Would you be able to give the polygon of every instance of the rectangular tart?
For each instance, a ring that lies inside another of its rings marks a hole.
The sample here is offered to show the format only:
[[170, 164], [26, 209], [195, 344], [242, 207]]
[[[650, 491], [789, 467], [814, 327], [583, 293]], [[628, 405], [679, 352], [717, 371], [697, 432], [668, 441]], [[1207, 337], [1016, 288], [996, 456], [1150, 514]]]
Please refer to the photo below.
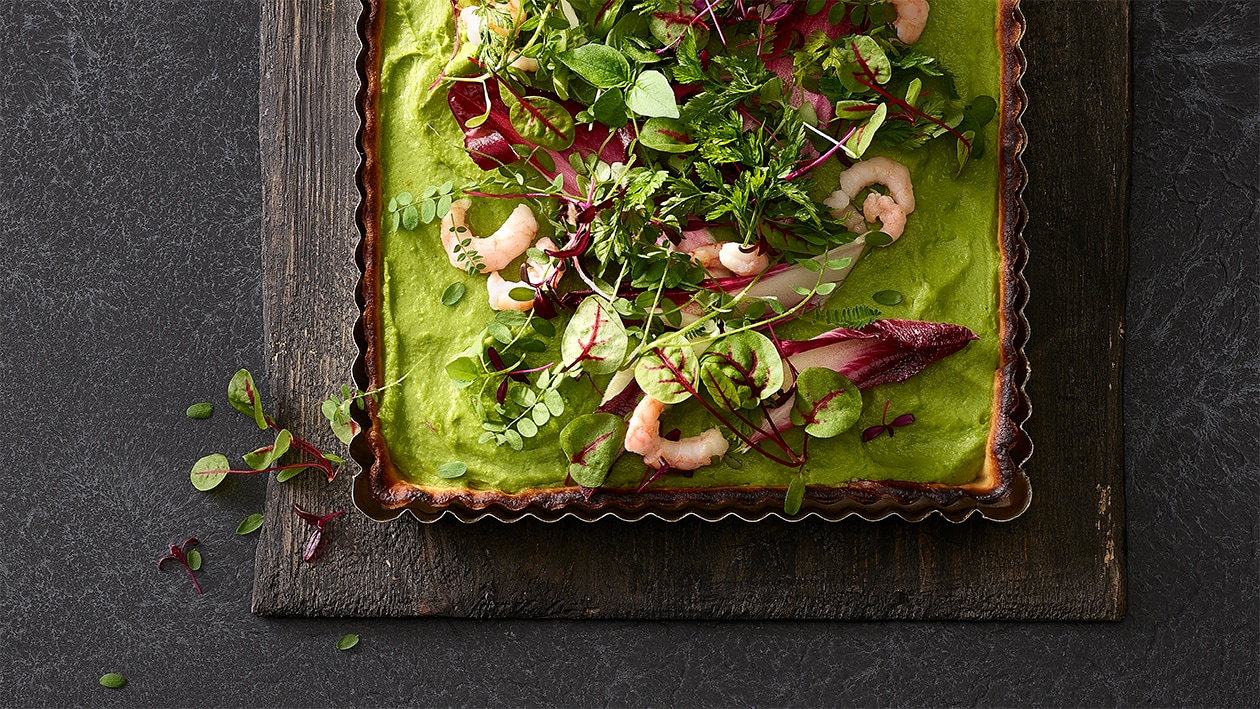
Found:
[[[443, 88], [430, 88], [453, 53], [453, 7], [447, 0], [367, 0], [361, 22], [361, 206], [360, 356], [355, 369], [361, 388], [380, 391], [357, 416], [363, 430], [351, 448], [363, 470], [355, 480], [355, 503], [371, 517], [384, 521], [407, 511], [423, 522], [449, 515], [464, 521], [614, 517], [622, 520], [736, 517], [753, 521], [769, 516], [880, 519], [893, 514], [914, 522], [934, 513], [956, 522], [974, 515], [1004, 522], [1024, 512], [1032, 495], [1023, 467], [1032, 447], [1021, 425], [1031, 411], [1022, 387], [1027, 379], [1024, 262], [1023, 168], [1021, 15], [1015, 0], [932, 0], [932, 16], [919, 44], [953, 71], [962, 95], [991, 94], [997, 101], [996, 117], [985, 129], [989, 149], [958, 173], [955, 155], [936, 144], [894, 155], [915, 173], [919, 205], [904, 236], [891, 248], [869, 250], [830, 301], [840, 307], [871, 302], [874, 293], [895, 289], [901, 302], [878, 306], [888, 318], [958, 323], [978, 336], [963, 350], [932, 364], [906, 382], [877, 385], [863, 392], [864, 409], [855, 428], [834, 438], [812, 441], [799, 511], [783, 511], [794, 472], [751, 454], [728, 453], [726, 461], [662, 478], [640, 490], [644, 466], [637, 456], [623, 455], [600, 488], [584, 489], [566, 479], [566, 461], [557, 444], [560, 420], [542, 428], [520, 451], [478, 440], [483, 431], [467, 397], [443, 371], [490, 319], [483, 276], [465, 274], [448, 265], [436, 223], [401, 231], [391, 222], [390, 199], [446, 181], [476, 179], [481, 171], [469, 158]], [[473, 229], [491, 230], [508, 215], [504, 205], [494, 203], [470, 218]], [[886, 422], [890, 414], [914, 413], [914, 424], [868, 440], [863, 434]], [[671, 421], [686, 433], [699, 408], [679, 406]], [[467, 294], [452, 306], [438, 304], [444, 288], [461, 282]], [[468, 470], [455, 480], [443, 476], [440, 467], [460, 460]], [[785, 336], [812, 337], [820, 328], [793, 323]], [[578, 396], [567, 408], [597, 405]]]

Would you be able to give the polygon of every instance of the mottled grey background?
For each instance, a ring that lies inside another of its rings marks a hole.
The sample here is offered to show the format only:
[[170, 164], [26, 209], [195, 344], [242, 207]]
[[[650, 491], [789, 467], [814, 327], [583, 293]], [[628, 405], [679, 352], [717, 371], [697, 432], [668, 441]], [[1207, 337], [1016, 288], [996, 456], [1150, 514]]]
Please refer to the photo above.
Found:
[[[1258, 573], [1258, 257], [1260, 173], [1260, 2], [1134, 2], [1134, 147], [1125, 403], [1130, 615], [1120, 624], [655, 623], [265, 620], [247, 612], [255, 538], [234, 535], [236, 522], [262, 506], [262, 480], [234, 478], [223, 495], [203, 496], [188, 486], [188, 465], [204, 453], [252, 448], [257, 435], [245, 419], [225, 411], [223, 384], [239, 365], [263, 373], [259, 274], [260, 183], [257, 147], [257, 2], [249, 0], [0, 2], [0, 432], [0, 704], [179, 705], [483, 704], [1254, 705], [1260, 697]], [[192, 534], [202, 539], [204, 596], [195, 596], [186, 578], [153, 568], [165, 544]], [[212, 399], [221, 410], [207, 422], [185, 419], [185, 406]], [[96, 679], [111, 670], [129, 677], [125, 690], [105, 690]], [[346, 631], [363, 635], [359, 648], [339, 654], [333, 642]]]

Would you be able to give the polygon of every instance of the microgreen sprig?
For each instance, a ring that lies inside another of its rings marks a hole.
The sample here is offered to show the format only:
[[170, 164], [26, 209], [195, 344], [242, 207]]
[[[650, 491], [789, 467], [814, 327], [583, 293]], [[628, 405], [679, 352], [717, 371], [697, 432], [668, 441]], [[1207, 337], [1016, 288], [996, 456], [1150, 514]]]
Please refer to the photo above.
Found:
[[309, 563], [316, 561], [322, 553], [325, 543], [324, 531], [330, 521], [346, 513], [342, 509], [329, 514], [321, 516], [313, 514], [304, 510], [295, 503], [292, 509], [298, 517], [308, 524], [315, 527], [315, 530], [309, 538], [304, 548], [303, 560]]
[[158, 564], [159, 571], [169, 561], [174, 561], [184, 567], [198, 594], [201, 595], [203, 592], [194, 574], [195, 570], [189, 560], [189, 554], [196, 551], [189, 548], [199, 544], [196, 538], [188, 538], [182, 545], [171, 544], [168, 548], [168, 553], [159, 559]]

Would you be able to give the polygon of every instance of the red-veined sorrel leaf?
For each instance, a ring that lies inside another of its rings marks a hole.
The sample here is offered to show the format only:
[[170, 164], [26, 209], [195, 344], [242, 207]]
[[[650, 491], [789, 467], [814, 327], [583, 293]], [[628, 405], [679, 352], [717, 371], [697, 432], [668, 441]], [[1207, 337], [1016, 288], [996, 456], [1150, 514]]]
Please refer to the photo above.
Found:
[[235, 374], [228, 385], [227, 396], [230, 404], [237, 410], [252, 418], [260, 429], [266, 429], [268, 425], [266, 416], [263, 410], [257, 387], [252, 376], [248, 370], [240, 369]]
[[667, 404], [677, 404], [689, 398], [694, 391], [699, 373], [699, 362], [690, 345], [656, 347], [640, 357], [635, 369], [635, 380], [645, 393]]
[[829, 369], [809, 368], [799, 373], [796, 383], [796, 395], [791, 419], [796, 426], [804, 425], [807, 434], [820, 438], [828, 438], [836, 436], [852, 427], [861, 415], [862, 397], [858, 387], [842, 375]]
[[645, 123], [639, 132], [639, 140], [642, 145], [662, 152], [675, 153], [681, 153], [689, 151], [697, 147], [691, 141], [685, 125], [679, 120], [668, 118], [652, 118]]
[[878, 84], [886, 84], [892, 76], [892, 66], [885, 53], [876, 40], [867, 35], [855, 35], [849, 39], [846, 46], [837, 53], [842, 66], [838, 73], [840, 81], [848, 89], [856, 93], [861, 93], [867, 89], [867, 85], [859, 81], [857, 77], [873, 78]]
[[662, 4], [661, 11], [653, 13], [649, 20], [649, 29], [652, 35], [667, 47], [671, 47], [676, 43], [692, 28], [697, 34], [697, 42], [703, 44], [704, 35], [708, 33], [702, 24], [698, 23], [695, 13], [691, 9], [691, 4], [680, 0], [671, 7], [667, 4]]
[[626, 332], [618, 314], [604, 301], [594, 296], [585, 299], [576, 310], [566, 329], [561, 346], [561, 354], [565, 365], [576, 363], [584, 370], [593, 374], [609, 374], [617, 371], [624, 360], [628, 343]]
[[[493, 170], [502, 165], [514, 163], [521, 159], [512, 146], [526, 146], [530, 143], [515, 129], [508, 107], [502, 99], [498, 81], [492, 78], [483, 84], [476, 82], [453, 82], [448, 92], [448, 104], [465, 136], [465, 147], [473, 161], [484, 170]], [[609, 164], [628, 161], [627, 150], [634, 137], [634, 132], [628, 127], [612, 132], [604, 125], [579, 125], [573, 130], [573, 143], [562, 152], [546, 149], [549, 160], [532, 162], [549, 180], [560, 175], [567, 190], [577, 191], [577, 173], [569, 158], [581, 160], [591, 155], [598, 155], [600, 160]], [[572, 115], [586, 108], [573, 102], [559, 104]], [[484, 115], [486, 119], [475, 126], [469, 122]], [[490, 97], [491, 110], [486, 114], [486, 95]]]
[[768, 337], [753, 331], [745, 331], [722, 338], [712, 345], [700, 359], [700, 379], [715, 400], [722, 402], [730, 409], [747, 409], [778, 392], [783, 385], [783, 366], [776, 347]]
[[887, 104], [881, 103], [866, 120], [850, 137], [845, 143], [845, 147], [852, 156], [856, 158], [862, 157], [871, 144], [878, 130], [882, 125], [887, 115]]
[[554, 101], [540, 96], [518, 97], [509, 92], [503, 99], [505, 104], [509, 107], [509, 117], [516, 132], [528, 142], [553, 151], [563, 151], [572, 146], [575, 139], [575, 124], [572, 116], [567, 109]]
[[606, 478], [610, 469], [623, 449], [627, 426], [622, 417], [609, 413], [594, 413], [576, 417], [561, 431], [559, 441], [568, 463], [568, 474], [576, 482], [587, 489], [600, 486]]
[[216, 487], [227, 477], [230, 466], [228, 459], [223, 454], [211, 454], [201, 458], [195, 463], [190, 472], [190, 479], [194, 487], [201, 491], [208, 491]]
[[277, 435], [273, 444], [261, 447], [243, 455], [243, 459], [250, 468], [260, 471], [268, 467], [283, 456], [288, 450], [292, 441], [292, 433], [287, 429], [282, 429]]

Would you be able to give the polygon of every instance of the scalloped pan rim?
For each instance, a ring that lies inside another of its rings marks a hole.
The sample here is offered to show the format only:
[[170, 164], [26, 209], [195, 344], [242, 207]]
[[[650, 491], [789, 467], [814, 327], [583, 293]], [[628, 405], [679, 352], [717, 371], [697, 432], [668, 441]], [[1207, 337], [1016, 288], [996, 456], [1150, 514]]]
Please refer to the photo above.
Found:
[[[511, 523], [527, 518], [552, 523], [569, 517], [589, 522], [610, 518], [631, 522], [647, 518], [675, 521], [691, 516], [712, 522], [732, 518], [753, 522], [772, 517], [794, 522], [814, 516], [834, 522], [855, 516], [871, 522], [893, 517], [916, 523], [935, 513], [956, 524], [976, 515], [992, 521], [1010, 521], [1024, 512], [1031, 502], [1031, 485], [1023, 469], [1033, 445], [1023, 427], [1032, 411], [1025, 389], [1030, 371], [1024, 349], [1030, 330], [1023, 311], [1029, 292], [1023, 272], [1029, 253], [1022, 234], [1028, 216], [1022, 195], [1027, 175], [1022, 156], [1028, 138], [1021, 120], [1028, 100], [1021, 81], [1027, 63], [1020, 45], [1025, 26], [1018, 0], [998, 0], [1002, 63], [999, 142], [1001, 280], [1001, 365], [995, 374], [995, 415], [984, 472], [978, 480], [962, 487], [887, 481], [858, 481], [842, 487], [809, 486], [800, 512], [788, 516], [781, 511], [786, 487], [649, 490], [642, 493], [602, 490], [586, 500], [576, 488], [527, 490], [520, 493], [426, 488], [406, 483], [398, 473], [376, 421], [378, 407], [370, 399], [366, 410], [354, 412], [363, 429], [351, 444], [351, 456], [362, 469], [354, 478], [353, 503], [370, 518], [384, 523], [407, 513], [423, 523], [449, 518], [467, 523], [488, 519]], [[364, 0], [358, 27], [362, 48], [356, 64], [361, 84], [355, 103], [361, 121], [356, 143], [361, 157], [356, 177], [361, 199], [355, 216], [360, 235], [357, 256], [360, 278], [356, 293], [360, 314], [353, 330], [359, 353], [352, 372], [361, 391], [383, 384], [379, 333], [381, 256], [380, 243], [379, 64], [384, 0]]]

